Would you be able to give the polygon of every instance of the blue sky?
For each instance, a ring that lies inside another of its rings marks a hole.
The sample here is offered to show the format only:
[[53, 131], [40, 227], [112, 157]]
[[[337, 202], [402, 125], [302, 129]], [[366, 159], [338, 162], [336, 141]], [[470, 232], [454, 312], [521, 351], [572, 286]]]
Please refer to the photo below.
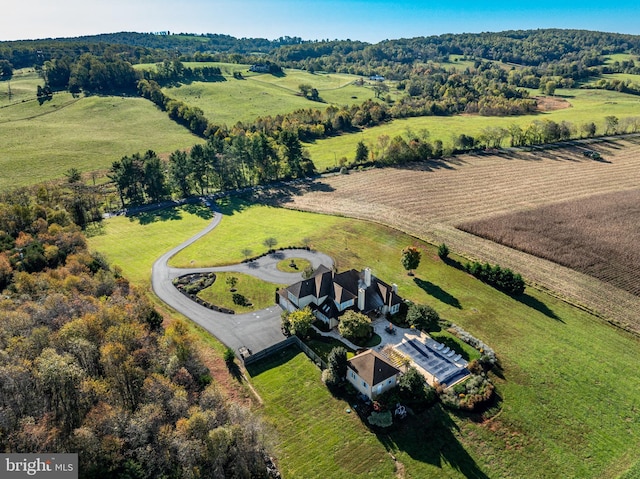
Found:
[[262, 37], [271, 39], [283, 36], [298, 36], [304, 39], [349, 39], [376, 42], [386, 39], [466, 32], [499, 31], [511, 29], [572, 28], [636, 34], [640, 34], [640, 1], [597, 2], [588, 0], [577, 2], [564, 2], [540, 0], [522, 6], [519, 2], [498, 0], [488, 3], [467, 1], [309, 0], [191, 0], [12, 0], [0, 9], [0, 40], [77, 36], [88, 34], [134, 31], [145, 32], [165, 30], [176, 32], [229, 34], [238, 37]]

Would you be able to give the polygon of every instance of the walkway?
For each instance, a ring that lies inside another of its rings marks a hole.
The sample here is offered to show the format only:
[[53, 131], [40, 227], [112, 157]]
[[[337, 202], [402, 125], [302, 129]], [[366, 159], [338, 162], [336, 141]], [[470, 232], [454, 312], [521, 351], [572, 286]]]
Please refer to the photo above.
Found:
[[277, 270], [276, 265], [280, 260], [293, 257], [307, 259], [315, 269], [321, 264], [333, 268], [333, 260], [325, 254], [304, 250], [289, 250], [279, 251], [274, 254], [265, 256], [249, 263], [221, 267], [203, 268], [173, 268], [168, 266], [168, 260], [180, 251], [209, 233], [221, 222], [223, 215], [209, 204], [214, 209], [215, 215], [211, 223], [203, 230], [188, 240], [164, 254], [154, 264], [152, 270], [152, 288], [156, 295], [169, 306], [190, 319], [212, 334], [224, 344], [236, 351], [243, 345], [253, 352], [260, 351], [280, 342], [285, 339], [280, 330], [280, 307], [275, 305], [266, 309], [250, 313], [235, 315], [229, 315], [214, 311], [196, 303], [178, 291], [171, 281], [178, 276], [195, 272], [218, 272], [225, 271], [249, 274], [268, 282], [284, 284], [292, 284], [302, 279], [301, 273], [284, 273]]

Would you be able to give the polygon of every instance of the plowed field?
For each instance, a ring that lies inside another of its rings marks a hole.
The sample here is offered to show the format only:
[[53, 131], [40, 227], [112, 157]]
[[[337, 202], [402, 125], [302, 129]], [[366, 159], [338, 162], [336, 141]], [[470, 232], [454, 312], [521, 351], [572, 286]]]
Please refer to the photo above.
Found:
[[[293, 187], [268, 194], [263, 198], [287, 207], [323, 213], [337, 214], [375, 221], [391, 226], [436, 244], [446, 242], [453, 251], [470, 258], [500, 264], [521, 273], [528, 282], [550, 290], [566, 300], [589, 309], [622, 326], [640, 332], [640, 299], [629, 292], [591, 276], [558, 264], [462, 231], [455, 227], [459, 224], [537, 208], [565, 201], [585, 199], [595, 195], [640, 188], [640, 137], [627, 137], [587, 144], [575, 144], [559, 148], [526, 152], [512, 151], [489, 154], [464, 155], [441, 161], [431, 161], [400, 168], [379, 169], [320, 179], [309, 185]], [[593, 160], [582, 154], [587, 149], [598, 151], [602, 156], [602, 161]], [[640, 272], [636, 277], [628, 280], [640, 282]], [[640, 238], [636, 238], [631, 244], [640, 244]]]

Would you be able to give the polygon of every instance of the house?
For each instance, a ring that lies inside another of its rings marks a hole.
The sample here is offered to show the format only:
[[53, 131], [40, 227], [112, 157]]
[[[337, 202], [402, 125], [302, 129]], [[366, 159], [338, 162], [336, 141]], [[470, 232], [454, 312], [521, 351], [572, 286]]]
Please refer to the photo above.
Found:
[[374, 81], [383, 82], [385, 79], [385, 77], [380, 75], [373, 75], [368, 78], [372, 81]]
[[321, 264], [309, 279], [303, 280], [286, 288], [280, 289], [276, 295], [276, 301], [283, 309], [291, 312], [309, 306], [317, 318], [328, 324], [330, 328], [337, 326], [340, 317], [346, 310], [353, 310], [366, 314], [394, 314], [398, 312], [403, 299], [397, 294], [397, 285], [390, 286], [373, 275], [370, 268], [365, 268], [361, 273], [353, 269], [338, 274]]
[[376, 351], [370, 349], [355, 356], [348, 361], [346, 380], [353, 385], [358, 391], [373, 400], [386, 391], [395, 387], [397, 384], [398, 376], [402, 372]]

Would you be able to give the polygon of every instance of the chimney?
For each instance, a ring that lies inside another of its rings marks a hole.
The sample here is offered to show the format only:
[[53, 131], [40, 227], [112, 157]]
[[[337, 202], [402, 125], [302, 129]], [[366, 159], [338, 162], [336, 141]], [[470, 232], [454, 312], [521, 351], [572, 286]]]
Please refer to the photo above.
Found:
[[393, 293], [398, 294], [398, 287], [396, 283], [393, 283], [392, 285], [392, 289]]
[[367, 288], [371, 286], [371, 269], [368, 267], [364, 269], [364, 281], [365, 285]]
[[365, 289], [359, 287], [358, 292], [358, 303], [357, 305], [359, 310], [362, 311], [365, 309]]

